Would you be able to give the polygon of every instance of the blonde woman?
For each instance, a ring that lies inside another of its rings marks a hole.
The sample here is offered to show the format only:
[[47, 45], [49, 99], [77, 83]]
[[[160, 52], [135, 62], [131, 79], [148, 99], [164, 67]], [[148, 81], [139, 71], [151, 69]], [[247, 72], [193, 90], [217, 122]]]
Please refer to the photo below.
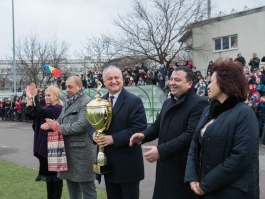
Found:
[[52, 172], [48, 171], [47, 150], [47, 138], [49, 130], [43, 130], [39, 127], [45, 122], [45, 118], [57, 119], [61, 112], [63, 103], [60, 99], [59, 89], [54, 86], [49, 86], [45, 91], [45, 100], [46, 106], [42, 107], [39, 99], [37, 94], [38, 92], [35, 84], [33, 83], [27, 87], [26, 91], [27, 101], [27, 105], [26, 114], [28, 118], [34, 121], [32, 126], [34, 133], [34, 148], [33, 146], [34, 156], [39, 159], [39, 173], [35, 181], [45, 181], [47, 188], [47, 199], [59, 199], [61, 198], [63, 183], [57, 176], [57, 172]]

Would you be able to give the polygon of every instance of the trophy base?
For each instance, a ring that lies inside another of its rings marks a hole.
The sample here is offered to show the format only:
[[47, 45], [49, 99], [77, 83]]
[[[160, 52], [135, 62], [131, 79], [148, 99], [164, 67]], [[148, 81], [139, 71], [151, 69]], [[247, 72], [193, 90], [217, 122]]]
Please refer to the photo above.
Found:
[[108, 174], [106, 173], [112, 172], [112, 170], [110, 166], [111, 165], [98, 166], [100, 165], [94, 164], [93, 165], [93, 173], [95, 173], [101, 175]]

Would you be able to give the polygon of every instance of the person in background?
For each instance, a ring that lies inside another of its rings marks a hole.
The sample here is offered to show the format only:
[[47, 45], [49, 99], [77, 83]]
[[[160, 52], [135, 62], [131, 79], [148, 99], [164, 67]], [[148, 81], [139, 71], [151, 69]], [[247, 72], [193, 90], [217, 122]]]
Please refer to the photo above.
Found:
[[265, 75], [259, 71], [261, 70], [257, 68], [255, 68], [253, 72], [253, 73], [252, 77], [255, 83], [256, 78], [259, 78], [262, 84], [265, 84]]
[[61, 90], [66, 90], [65, 81], [66, 80], [62, 79], [61, 86]]
[[256, 88], [260, 95], [261, 96], [263, 96], [264, 90], [264, 85], [265, 84], [261, 83], [260, 78], [256, 78], [255, 88]]
[[202, 76], [201, 77], [199, 81], [195, 86], [196, 92], [198, 95], [203, 95], [204, 97], [205, 93], [206, 85]]
[[161, 67], [157, 72], [157, 79], [158, 85], [162, 90], [165, 86], [165, 77], [166, 77], [164, 69], [164, 65], [162, 63]]
[[209, 71], [211, 75], [213, 73], [212, 69], [213, 61], [210, 61], [207, 68], [207, 75]]
[[257, 56], [257, 55], [258, 54], [254, 53], [253, 52], [252, 57], [250, 60], [248, 65], [251, 67], [250, 69], [251, 72], [252, 74], [255, 68], [259, 68], [260, 60]]
[[22, 112], [21, 114], [22, 110], [22, 103], [21, 105], [22, 100], [21, 99], [17, 97], [16, 100], [15, 104], [15, 108], [16, 112], [17, 120], [21, 122], [22, 120], [21, 116]]
[[185, 175], [185, 183], [189, 183], [192, 190], [201, 198], [208, 199], [206, 198], [225, 199], [231, 198], [250, 199], [259, 199], [259, 137], [258, 123], [254, 111], [244, 103], [247, 93], [247, 83], [244, 76], [242, 66], [240, 63], [219, 59], [213, 65], [213, 74], [211, 78], [211, 83], [208, 87], [208, 93], [211, 103], [203, 112], [194, 133], [189, 151]]
[[56, 86], [52, 86], [48, 87], [45, 91], [45, 100], [48, 105], [47, 107], [43, 107], [40, 103], [39, 97], [37, 93], [36, 85], [32, 83], [31, 85], [27, 86], [26, 90], [27, 102], [27, 106], [26, 113], [27, 117], [34, 121], [32, 126], [34, 133], [34, 145], [33, 149], [34, 155], [39, 161], [39, 172], [37, 177], [35, 181], [45, 181], [47, 190], [47, 199], [61, 199], [63, 183], [57, 176], [57, 172], [52, 172], [48, 171], [48, 153], [47, 144], [48, 132], [52, 130], [44, 130], [39, 127], [45, 122], [45, 118], [56, 119], [61, 112], [62, 108], [62, 103], [60, 99], [59, 90]]
[[2, 99], [1, 103], [1, 107], [0, 111], [1, 111], [2, 120], [6, 120], [5, 115], [5, 102], [6, 104], [5, 99], [6, 98]]
[[139, 77], [139, 82], [138, 80], [137, 86], [141, 86], [145, 85], [145, 83], [142, 77]]
[[146, 85], [152, 85], [152, 82], [153, 78], [152, 74], [150, 70], [148, 70], [146, 76], [145, 75], [146, 83], [145, 81]]
[[257, 106], [257, 110], [259, 113], [258, 119], [259, 125], [259, 137], [261, 140], [263, 129], [263, 125], [265, 121], [265, 97], [261, 97], [260, 99], [260, 103]]
[[133, 77], [130, 77], [129, 81], [127, 85], [128, 86], [135, 86], [135, 83]]
[[170, 79], [171, 75], [174, 70], [173, 65], [171, 62], [169, 65], [169, 69], [168, 67], [167, 72], [168, 79]]
[[88, 85], [86, 78], [82, 75], [81, 74], [82, 83], [84, 88], [87, 89]]
[[244, 65], [245, 67], [246, 62], [245, 59], [241, 54], [241, 53], [240, 51], [237, 55], [237, 59], [236, 57], [234, 61], [237, 62], [241, 63], [243, 67]]
[[195, 78], [197, 75], [201, 75], [201, 72], [196, 70], [196, 67], [194, 65], [192, 68], [192, 72], [195, 74]]
[[9, 101], [7, 97], [5, 100], [5, 120], [10, 120], [10, 114], [9, 116], [10, 112], [10, 103], [11, 105], [10, 99]]
[[205, 85], [206, 83], [205, 92], [205, 96], [208, 97], [208, 89], [207, 89], [209, 85], [211, 82], [211, 75], [207, 75], [205, 78]]

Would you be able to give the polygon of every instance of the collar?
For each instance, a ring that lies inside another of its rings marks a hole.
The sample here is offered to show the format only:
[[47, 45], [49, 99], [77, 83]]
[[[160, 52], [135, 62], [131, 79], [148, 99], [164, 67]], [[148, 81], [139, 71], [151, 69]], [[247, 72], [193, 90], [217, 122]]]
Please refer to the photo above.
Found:
[[109, 92], [109, 97], [112, 96], [114, 96], [114, 99], [117, 99], [122, 90], [122, 88], [119, 92], [113, 95], [112, 94], [111, 96]]
[[171, 95], [171, 99], [179, 101], [177, 100], [179, 100], [187, 95], [192, 92], [194, 92], [193, 86], [190, 88], [178, 98], [172, 94]]

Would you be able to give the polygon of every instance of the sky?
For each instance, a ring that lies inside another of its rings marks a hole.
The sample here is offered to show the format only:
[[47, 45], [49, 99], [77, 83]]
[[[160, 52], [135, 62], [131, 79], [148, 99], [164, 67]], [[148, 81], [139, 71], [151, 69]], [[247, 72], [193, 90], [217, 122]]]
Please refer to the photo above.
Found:
[[[30, 36], [31, 34], [36, 35], [41, 39], [45, 40], [51, 38], [57, 37], [59, 41], [66, 41], [70, 46], [69, 54], [68, 58], [75, 58], [75, 52], [79, 51], [83, 49], [82, 44], [86, 43], [86, 39], [106, 33], [113, 33], [118, 34], [119, 29], [113, 25], [113, 19], [119, 14], [123, 15], [126, 13], [131, 11], [133, 0], [13, 0], [14, 2], [15, 30], [15, 41]], [[12, 27], [12, 0], [0, 0], [0, 60], [11, 58], [12, 60], [12, 46], [13, 42]], [[212, 16], [218, 15], [220, 11], [226, 14], [230, 14], [232, 9], [238, 11], [242, 11], [246, 5], [249, 9], [261, 6], [265, 6], [265, 0], [212, 0], [213, 9], [212, 12]]]

